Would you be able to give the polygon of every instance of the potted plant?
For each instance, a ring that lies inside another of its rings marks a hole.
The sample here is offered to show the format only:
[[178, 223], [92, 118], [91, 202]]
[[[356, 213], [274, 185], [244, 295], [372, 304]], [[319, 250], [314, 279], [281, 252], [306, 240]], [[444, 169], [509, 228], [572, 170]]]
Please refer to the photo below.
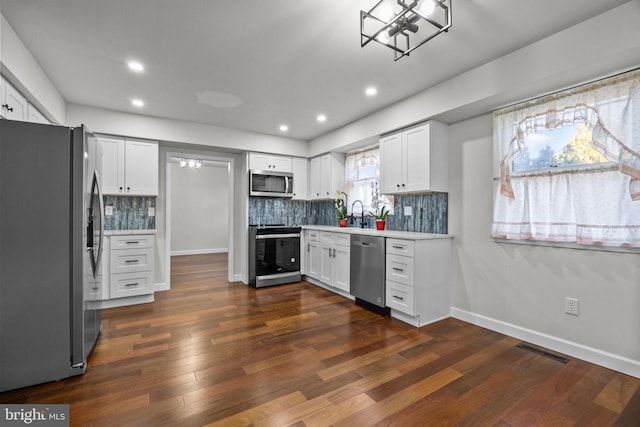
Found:
[[[335, 210], [337, 218], [338, 218], [340, 227], [346, 227], [347, 223], [347, 206], [346, 199], [347, 195], [343, 192], [337, 191], [334, 202]], [[345, 199], [342, 198], [344, 194]]]
[[370, 211], [369, 213], [371, 217], [375, 219], [376, 223], [376, 229], [379, 230], [384, 230], [385, 228], [385, 222], [387, 217], [389, 213], [389, 210], [384, 206], [383, 205], [381, 209], [376, 208], [376, 209], [375, 213]]

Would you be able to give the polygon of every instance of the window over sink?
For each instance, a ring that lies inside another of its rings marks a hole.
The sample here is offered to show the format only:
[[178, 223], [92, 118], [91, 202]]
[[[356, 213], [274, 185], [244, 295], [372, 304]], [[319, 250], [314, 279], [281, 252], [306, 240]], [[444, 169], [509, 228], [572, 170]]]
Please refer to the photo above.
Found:
[[348, 215], [354, 214], [359, 215], [361, 212], [359, 204], [354, 207], [355, 212], [352, 212], [353, 203], [357, 200], [362, 201], [364, 208], [364, 214], [367, 215], [371, 211], [375, 212], [377, 208], [381, 209], [383, 205], [390, 210], [390, 214], [393, 215], [394, 200], [393, 196], [381, 195], [379, 186], [380, 168], [380, 154], [379, 147], [375, 147], [348, 154], [345, 159], [345, 192], [348, 198], [347, 203]]

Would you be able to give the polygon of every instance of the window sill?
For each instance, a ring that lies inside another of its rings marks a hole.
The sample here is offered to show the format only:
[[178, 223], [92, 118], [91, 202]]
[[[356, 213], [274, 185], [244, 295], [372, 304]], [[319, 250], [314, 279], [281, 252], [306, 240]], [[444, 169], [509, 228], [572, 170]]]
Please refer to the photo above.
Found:
[[495, 238], [491, 239], [496, 243], [501, 243], [534, 246], [554, 247], [558, 248], [582, 250], [593, 251], [615, 252], [620, 253], [640, 254], [640, 248], [622, 247], [600, 246], [596, 246], [582, 245], [574, 243], [554, 242], [531, 240], [514, 240]]

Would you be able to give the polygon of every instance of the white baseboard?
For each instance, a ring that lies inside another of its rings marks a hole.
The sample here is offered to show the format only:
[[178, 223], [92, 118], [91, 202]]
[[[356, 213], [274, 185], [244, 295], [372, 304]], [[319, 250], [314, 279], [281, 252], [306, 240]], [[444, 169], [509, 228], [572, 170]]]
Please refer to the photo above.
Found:
[[519, 339], [561, 353], [574, 357], [635, 377], [640, 379], [640, 361], [631, 359], [556, 337], [491, 318], [456, 308], [451, 307], [451, 316], [457, 319]]
[[163, 283], [155, 283], [154, 286], [154, 292], [171, 290], [170, 289], [167, 285], [166, 282], [161, 282]]
[[147, 295], [131, 296], [133, 297], [115, 298], [110, 300], [106, 300], [98, 301], [98, 308], [105, 309], [125, 306], [134, 305], [154, 302], [154, 294], [145, 294]]
[[332, 287], [320, 281], [308, 276], [302, 275], [302, 280], [306, 281], [314, 285], [325, 289], [342, 296], [348, 299], [355, 301], [355, 297], [349, 293], [337, 288]]
[[229, 248], [213, 248], [211, 249], [203, 249], [191, 250], [171, 251], [169, 256], [175, 256], [196, 255], [204, 254], [221, 253], [227, 253]]

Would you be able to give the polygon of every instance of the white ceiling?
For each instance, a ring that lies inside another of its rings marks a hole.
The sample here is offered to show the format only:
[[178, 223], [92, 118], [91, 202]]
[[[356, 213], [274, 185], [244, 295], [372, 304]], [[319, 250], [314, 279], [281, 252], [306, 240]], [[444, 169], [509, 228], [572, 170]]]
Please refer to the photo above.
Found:
[[[33, 55], [67, 102], [107, 109], [208, 124], [309, 140], [345, 125], [404, 98], [628, 1], [618, 0], [452, 0], [453, 25], [449, 32], [438, 36], [406, 57], [396, 62], [390, 49], [375, 43], [360, 48], [359, 10], [372, 8], [378, 0], [6, 0], [0, 0], [0, 11]], [[137, 59], [146, 65], [146, 72], [137, 76], [125, 67], [129, 59]], [[364, 94], [365, 86], [378, 86], [378, 95], [368, 99]], [[146, 107], [138, 110], [129, 103], [133, 97], [144, 99]], [[317, 123], [316, 116], [322, 112], [328, 117], [325, 123]], [[285, 135], [278, 130], [283, 122], [290, 127]]]

